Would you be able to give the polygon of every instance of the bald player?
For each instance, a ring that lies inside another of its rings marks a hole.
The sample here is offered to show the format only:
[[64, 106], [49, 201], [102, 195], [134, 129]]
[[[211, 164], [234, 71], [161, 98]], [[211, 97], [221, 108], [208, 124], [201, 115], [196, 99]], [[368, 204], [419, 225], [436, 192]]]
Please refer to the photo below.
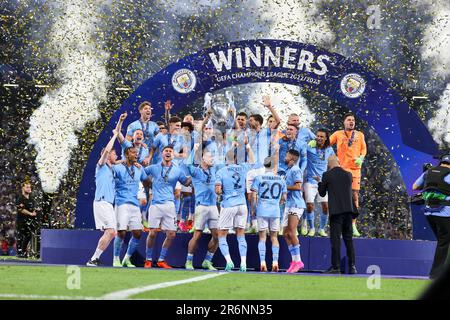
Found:
[[[330, 145], [337, 145], [337, 155], [342, 168], [352, 174], [352, 189], [353, 197], [356, 207], [359, 208], [359, 195], [361, 176], [361, 170], [362, 164], [367, 153], [367, 151], [364, 134], [362, 132], [355, 130], [356, 123], [354, 115], [350, 113], [344, 114], [344, 130], [340, 130], [333, 133], [330, 137]], [[361, 236], [356, 227], [356, 219], [353, 219], [352, 226], [353, 236], [357, 237]]]

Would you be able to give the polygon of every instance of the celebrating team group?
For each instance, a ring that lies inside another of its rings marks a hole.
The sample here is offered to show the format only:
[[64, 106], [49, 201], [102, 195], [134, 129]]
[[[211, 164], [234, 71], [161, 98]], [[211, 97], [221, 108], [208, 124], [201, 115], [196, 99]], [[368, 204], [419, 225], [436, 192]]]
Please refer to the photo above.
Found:
[[[313, 132], [300, 124], [300, 116], [291, 113], [286, 124], [280, 124], [280, 119], [268, 96], [263, 96], [262, 105], [271, 113], [264, 126], [264, 118], [259, 114], [237, 113], [234, 107], [229, 108], [226, 122], [216, 122], [212, 108], [206, 109], [202, 120], [195, 121], [191, 114], [181, 118], [169, 114], [173, 106], [169, 100], [165, 104], [165, 122], [151, 122], [152, 107], [150, 102], [142, 102], [138, 107], [140, 118], [128, 125], [125, 137], [121, 132], [126, 113], [121, 115], [110, 141], [102, 151], [96, 170], [96, 191], [93, 205], [96, 228], [104, 231], [94, 254], [86, 265], [95, 266], [100, 264], [100, 257], [112, 240], [114, 244], [113, 266], [134, 267], [130, 258], [137, 249], [143, 230], [143, 221], [148, 229], [145, 268], [171, 268], [166, 258], [178, 229], [192, 222], [192, 237], [189, 241], [185, 265], [186, 269], [193, 269], [193, 257], [203, 232], [207, 229], [212, 234], [202, 265], [205, 269], [216, 270], [211, 261], [218, 248], [226, 261], [225, 271], [232, 271], [235, 266], [229, 252], [227, 237], [229, 232], [235, 232], [240, 256], [239, 271], [247, 271], [247, 245], [245, 234], [250, 224], [257, 229], [259, 237], [258, 248], [260, 259], [260, 270], [278, 272], [279, 249], [278, 234], [283, 234], [291, 256], [291, 263], [286, 272], [295, 273], [303, 268], [297, 230], [298, 226], [302, 235], [315, 236], [314, 204], [319, 202], [320, 220], [318, 234], [325, 237], [328, 217], [327, 195], [321, 196], [318, 192], [318, 184], [327, 168], [328, 159], [335, 154], [332, 146], [336, 146], [337, 157], [342, 168], [352, 173], [353, 200], [357, 208], [361, 176], [361, 167], [366, 155], [366, 146], [363, 133], [355, 129], [355, 116], [347, 113], [343, 118], [343, 129], [331, 134], [323, 128]], [[160, 231], [166, 233], [159, 256], [155, 257], [155, 238]], [[266, 240], [268, 235], [271, 241], [272, 266], [266, 266]], [[124, 259], [119, 258], [127, 230], [132, 234]], [[114, 146], [116, 139], [121, 144], [122, 154], [119, 162]], [[353, 236], [360, 235], [353, 220]]]

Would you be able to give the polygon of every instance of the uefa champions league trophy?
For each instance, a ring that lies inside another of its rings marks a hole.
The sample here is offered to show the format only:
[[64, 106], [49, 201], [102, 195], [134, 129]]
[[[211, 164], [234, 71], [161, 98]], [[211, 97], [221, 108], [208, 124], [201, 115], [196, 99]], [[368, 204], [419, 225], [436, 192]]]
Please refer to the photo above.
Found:
[[205, 94], [204, 111], [205, 115], [207, 110], [211, 109], [212, 112], [210, 120], [208, 124], [219, 130], [222, 134], [233, 125], [236, 112], [233, 96], [232, 92], [226, 90], [225, 94], [217, 94], [207, 93]]

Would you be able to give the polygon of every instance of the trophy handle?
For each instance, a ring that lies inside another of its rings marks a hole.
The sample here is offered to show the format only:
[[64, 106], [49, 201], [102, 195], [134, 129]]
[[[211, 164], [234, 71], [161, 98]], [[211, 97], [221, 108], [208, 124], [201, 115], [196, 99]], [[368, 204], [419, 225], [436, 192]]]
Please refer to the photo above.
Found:
[[204, 101], [203, 110], [203, 114], [206, 115], [207, 110], [211, 107], [212, 95], [212, 93], [208, 92], [205, 94]]
[[225, 91], [225, 97], [227, 98], [229, 106], [233, 111], [234, 116], [236, 114], [236, 110], [234, 102], [234, 97], [232, 92], [230, 91]]

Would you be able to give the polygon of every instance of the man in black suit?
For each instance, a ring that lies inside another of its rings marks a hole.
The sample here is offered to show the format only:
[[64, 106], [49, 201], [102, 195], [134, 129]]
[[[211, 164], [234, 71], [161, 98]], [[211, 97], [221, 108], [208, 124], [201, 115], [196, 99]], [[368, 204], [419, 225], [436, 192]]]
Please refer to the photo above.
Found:
[[332, 253], [331, 258], [332, 266], [324, 273], [340, 273], [340, 255], [341, 233], [344, 240], [349, 261], [349, 274], [357, 274], [355, 263], [355, 256], [352, 238], [352, 221], [358, 214], [352, 198], [352, 174], [340, 167], [339, 161], [336, 156], [330, 156], [328, 160], [328, 171], [323, 174], [321, 182], [320, 176], [315, 178], [319, 183], [319, 194], [323, 197], [328, 192], [331, 249]]

